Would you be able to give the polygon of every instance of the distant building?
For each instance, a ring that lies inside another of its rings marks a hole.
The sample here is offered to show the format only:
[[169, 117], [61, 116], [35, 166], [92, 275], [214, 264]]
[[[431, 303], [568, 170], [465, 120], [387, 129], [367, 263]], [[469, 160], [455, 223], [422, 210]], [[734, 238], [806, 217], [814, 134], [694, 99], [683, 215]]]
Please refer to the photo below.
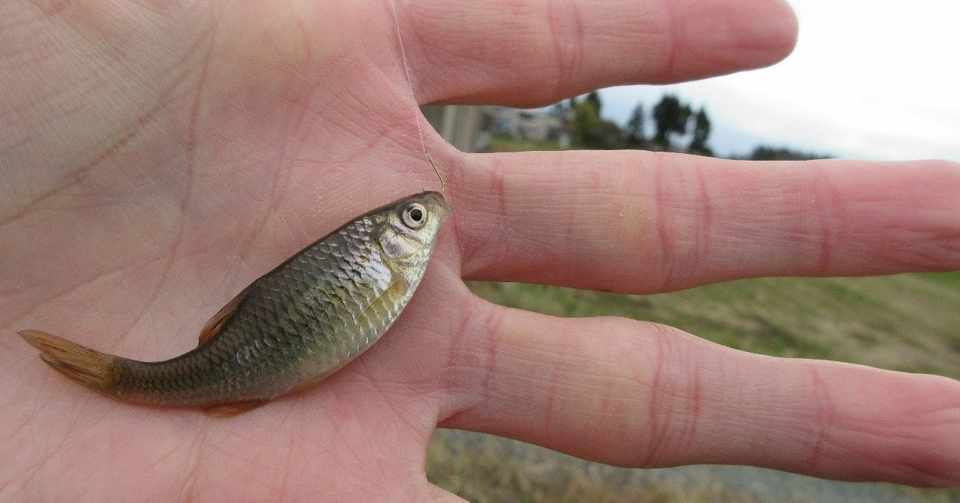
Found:
[[567, 119], [554, 111], [517, 109], [505, 107], [450, 105], [446, 106], [432, 105], [421, 108], [424, 114], [431, 125], [449, 142], [458, 149], [465, 152], [474, 152], [483, 151], [489, 146], [491, 135], [503, 135], [522, 140], [557, 143], [560, 147], [569, 147], [571, 139], [567, 126]]
[[551, 111], [541, 110], [529, 110], [500, 107], [491, 109], [494, 116], [494, 125], [493, 130], [495, 134], [502, 134], [523, 140], [555, 142], [564, 147], [569, 146], [570, 138], [564, 118]]
[[493, 115], [489, 107], [450, 105], [445, 106], [437, 105], [430, 105], [422, 108], [424, 114], [428, 121], [444, 139], [463, 152], [475, 152], [485, 150], [489, 144], [491, 132], [493, 128]]

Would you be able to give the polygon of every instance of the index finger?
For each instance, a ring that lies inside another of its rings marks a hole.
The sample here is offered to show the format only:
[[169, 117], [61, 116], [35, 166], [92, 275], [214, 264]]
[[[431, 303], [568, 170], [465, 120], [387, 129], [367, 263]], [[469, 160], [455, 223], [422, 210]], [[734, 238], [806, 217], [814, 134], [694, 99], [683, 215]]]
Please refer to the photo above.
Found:
[[593, 88], [626, 83], [657, 83], [685, 80], [769, 65], [787, 56], [796, 42], [797, 20], [787, 4], [781, 0], [641, 0], [625, 1], [571, 0], [565, 1], [539, 0], [463, 2], [444, 0], [420, 0], [403, 5], [400, 22], [415, 81], [416, 94], [423, 103], [446, 102], [526, 105], [547, 103]]

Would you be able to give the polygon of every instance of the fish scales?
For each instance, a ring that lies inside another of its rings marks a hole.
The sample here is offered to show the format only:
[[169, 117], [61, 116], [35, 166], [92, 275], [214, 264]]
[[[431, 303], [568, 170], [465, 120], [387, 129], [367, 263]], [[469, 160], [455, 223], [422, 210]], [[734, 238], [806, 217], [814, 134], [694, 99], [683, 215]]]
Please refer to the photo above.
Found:
[[364, 352], [391, 326], [413, 295], [425, 271], [440, 224], [449, 211], [441, 194], [427, 191], [377, 209], [359, 217], [312, 244], [254, 282], [209, 323], [198, 348], [172, 359], [158, 362], [141, 362], [94, 351], [55, 336], [35, 331], [21, 332], [25, 339], [43, 352], [43, 360], [66, 375], [120, 400], [146, 404], [182, 406], [214, 406], [224, 404], [256, 404], [324, 379]]
[[[385, 326], [386, 318], [361, 316], [365, 306], [373, 306], [386, 290], [392, 275], [369, 238], [373, 223], [369, 217], [347, 225], [343, 232], [330, 236], [340, 247], [323, 240], [309, 247], [284, 266], [269, 273], [251, 286], [235, 312], [208, 346], [188, 353], [175, 360], [158, 363], [142, 363], [119, 359], [115, 370], [117, 393], [148, 402], [160, 402], [172, 399], [183, 404], [202, 403], [212, 396], [230, 396], [242, 400], [278, 394], [298, 383], [306, 360], [315, 365], [333, 367], [352, 356], [351, 349], [361, 341], [367, 342]], [[143, 380], [155, 382], [164, 392], [163, 396], [141, 392]], [[253, 344], [260, 339], [273, 338], [275, 334], [282, 334], [274, 344], [260, 348]], [[386, 296], [382, 301], [397, 307], [407, 299]], [[272, 379], [259, 379], [262, 373], [272, 374]], [[188, 376], [196, 381], [185, 380], [182, 376]], [[352, 232], [355, 227], [366, 232]]]

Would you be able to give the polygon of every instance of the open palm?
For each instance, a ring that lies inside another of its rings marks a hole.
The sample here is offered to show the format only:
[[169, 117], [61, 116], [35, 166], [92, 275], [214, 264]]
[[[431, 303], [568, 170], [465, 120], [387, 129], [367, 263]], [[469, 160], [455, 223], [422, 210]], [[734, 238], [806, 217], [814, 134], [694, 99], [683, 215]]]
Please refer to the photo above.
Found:
[[[830, 477], [941, 485], [960, 484], [960, 386], [956, 381], [826, 362], [775, 359], [733, 351], [666, 327], [617, 319], [562, 320], [493, 306], [470, 295], [461, 278], [528, 281], [629, 292], [665, 291], [719, 280], [762, 275], [866, 274], [960, 268], [960, 169], [945, 162], [887, 165], [861, 163], [755, 164], [640, 152], [467, 155], [454, 151], [428, 130], [425, 144], [446, 175], [453, 216], [441, 231], [438, 250], [419, 291], [396, 325], [371, 351], [320, 386], [233, 418], [211, 418], [197, 411], [134, 407], [103, 398], [51, 372], [18, 337], [1, 338], [0, 499], [21, 501], [257, 501], [381, 501], [455, 498], [431, 486], [424, 477], [425, 445], [437, 425], [503, 434], [604, 462], [635, 466], [713, 463], [753, 464]], [[789, 10], [775, 0], [592, 2], [426, 0], [406, 3], [315, 0], [220, 2], [13, 0], [4, 3], [0, 39], [0, 323], [3, 332], [37, 327], [104, 351], [144, 360], [164, 359], [191, 349], [205, 320], [249, 282], [307, 244], [369, 208], [438, 185], [418, 137], [418, 101], [542, 104], [600, 85], [681, 80], [770, 64], [790, 52], [797, 27]]]

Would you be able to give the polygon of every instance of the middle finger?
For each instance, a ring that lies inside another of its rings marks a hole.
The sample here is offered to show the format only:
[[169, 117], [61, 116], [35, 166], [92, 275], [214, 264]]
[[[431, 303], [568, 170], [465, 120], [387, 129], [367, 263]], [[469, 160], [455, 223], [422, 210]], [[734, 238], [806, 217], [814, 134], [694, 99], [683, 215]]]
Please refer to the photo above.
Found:
[[686, 155], [643, 152], [568, 152], [468, 155], [462, 169], [452, 174], [452, 187], [460, 204], [455, 219], [463, 251], [464, 275], [470, 279], [531, 282], [636, 293], [674, 290], [716, 281], [757, 276], [865, 275], [960, 268], [960, 166], [940, 161], [877, 163], [846, 161], [770, 162], [729, 161]]

